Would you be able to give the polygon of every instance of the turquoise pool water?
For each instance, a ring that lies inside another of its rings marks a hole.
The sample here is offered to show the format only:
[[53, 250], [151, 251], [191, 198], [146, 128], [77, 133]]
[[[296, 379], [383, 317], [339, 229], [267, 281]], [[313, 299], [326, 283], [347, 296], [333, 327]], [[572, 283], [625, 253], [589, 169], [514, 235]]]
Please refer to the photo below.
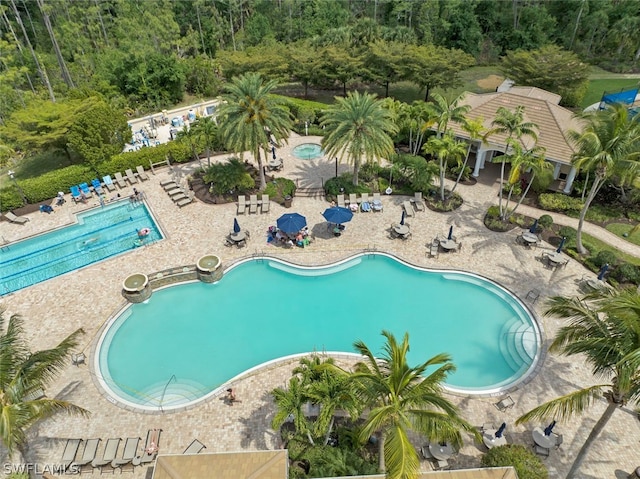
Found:
[[144, 203], [131, 203], [126, 199], [109, 205], [78, 214], [76, 224], [51, 231], [4, 247], [0, 256], [0, 283], [2, 287], [1, 294], [9, 293], [86, 266], [136, 248], [141, 245], [136, 231], [149, 227], [150, 233], [144, 238], [144, 244], [149, 244], [162, 238], [162, 234], [152, 216]]
[[313, 143], [304, 143], [293, 148], [292, 151], [293, 156], [299, 159], [314, 159], [322, 155], [323, 151], [321, 145]]
[[381, 331], [386, 328], [400, 338], [407, 330], [410, 335], [410, 363], [417, 364], [441, 352], [448, 352], [459, 369], [449, 379], [447, 386], [458, 391], [487, 393], [517, 382], [531, 369], [538, 354], [539, 330], [526, 308], [503, 288], [478, 276], [454, 272], [431, 272], [410, 267], [386, 255], [367, 255], [328, 268], [302, 269], [271, 260], [251, 260], [234, 267], [216, 284], [190, 283], [155, 291], [147, 303], [131, 305], [104, 330], [97, 351], [97, 362], [103, 385], [111, 395], [132, 406], [169, 409], [197, 401], [233, 378], [255, 367], [278, 358], [314, 351], [353, 352], [352, 342], [361, 338], [377, 353], [383, 342]]

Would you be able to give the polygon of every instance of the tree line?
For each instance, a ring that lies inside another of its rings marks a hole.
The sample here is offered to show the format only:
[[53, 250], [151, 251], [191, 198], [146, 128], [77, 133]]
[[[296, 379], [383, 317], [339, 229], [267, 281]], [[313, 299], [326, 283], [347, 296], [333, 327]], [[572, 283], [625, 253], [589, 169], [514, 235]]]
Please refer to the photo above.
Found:
[[[230, 78], [238, 67], [233, 61], [249, 56], [252, 47], [263, 59], [263, 74], [274, 79], [294, 79], [308, 85], [321, 78], [344, 86], [357, 77], [386, 84], [401, 78], [431, 76], [424, 89], [434, 85], [431, 70], [440, 70], [446, 79], [451, 62], [492, 64], [509, 51], [538, 49], [551, 44], [575, 53], [584, 61], [622, 70], [634, 69], [640, 56], [640, 4], [632, 0], [609, 2], [598, 0], [517, 0], [508, 3], [489, 0], [174, 0], [88, 0], [81, 2], [69, 0], [0, 0], [0, 121], [34, 97], [56, 100], [83, 89], [96, 90], [118, 108], [158, 108], [181, 101], [184, 92], [202, 97], [218, 94], [221, 78]], [[400, 54], [406, 58], [400, 71], [384, 57]], [[365, 72], [351, 57], [361, 55], [365, 46], [368, 56], [362, 57], [371, 71]], [[300, 66], [284, 68], [276, 52], [283, 51], [290, 62]]]

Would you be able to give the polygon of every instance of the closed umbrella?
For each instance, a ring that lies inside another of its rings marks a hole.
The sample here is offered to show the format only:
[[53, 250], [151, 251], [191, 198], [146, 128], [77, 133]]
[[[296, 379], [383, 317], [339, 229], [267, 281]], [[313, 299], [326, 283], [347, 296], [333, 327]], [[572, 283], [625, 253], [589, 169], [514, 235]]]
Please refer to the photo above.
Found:
[[557, 253], [561, 253], [566, 240], [566, 237], [563, 237], [556, 251]]
[[453, 236], [453, 225], [451, 225], [449, 230], [448, 237], [449, 240], [452, 240]]
[[283, 215], [277, 219], [277, 227], [281, 230], [286, 233], [295, 233], [301, 230], [307, 225], [305, 217], [297, 213], [288, 213]]
[[404, 225], [405, 221], [405, 218], [406, 214], [404, 210], [402, 213], [400, 224], [400, 225]]
[[506, 427], [506, 423], [504, 421], [494, 435], [497, 438], [503, 437], [502, 436]]
[[609, 268], [609, 264], [607, 263], [605, 263], [601, 268], [598, 274], [597, 279], [601, 281], [604, 279], [604, 276], [606, 272], [607, 272]]
[[272, 154], [273, 160], [276, 160], [276, 151], [275, 146], [272, 146]]
[[233, 229], [234, 233], [238, 234], [241, 230], [240, 226], [237, 220], [237, 218], [234, 218], [234, 222]]
[[343, 207], [336, 206], [336, 207], [327, 208], [322, 214], [325, 219], [330, 223], [341, 224], [348, 222], [352, 219], [353, 213], [350, 209]]
[[546, 436], [550, 436], [554, 427], [555, 427], [556, 423], [556, 422], [554, 419], [544, 430], [545, 437]]
[[537, 229], [538, 225], [538, 220], [536, 219], [533, 224], [529, 229], [530, 233], [535, 234], [536, 234]]

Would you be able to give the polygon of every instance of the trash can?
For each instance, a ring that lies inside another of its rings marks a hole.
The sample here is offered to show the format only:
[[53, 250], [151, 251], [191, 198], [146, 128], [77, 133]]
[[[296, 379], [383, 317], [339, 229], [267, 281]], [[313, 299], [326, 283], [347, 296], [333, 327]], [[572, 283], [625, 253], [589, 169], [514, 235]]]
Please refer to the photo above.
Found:
[[290, 208], [292, 205], [292, 197], [289, 195], [288, 195], [284, 197], [284, 207], [286, 208]]

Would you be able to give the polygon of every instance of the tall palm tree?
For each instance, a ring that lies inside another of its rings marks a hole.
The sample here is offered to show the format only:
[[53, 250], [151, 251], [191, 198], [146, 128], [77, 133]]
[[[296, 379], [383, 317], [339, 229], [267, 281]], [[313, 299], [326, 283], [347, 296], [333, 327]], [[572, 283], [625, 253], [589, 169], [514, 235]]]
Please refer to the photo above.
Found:
[[432, 124], [436, 125], [437, 136], [440, 137], [446, 132], [449, 122], [464, 123], [466, 119], [466, 115], [472, 108], [468, 105], [461, 105], [461, 102], [464, 100], [465, 94], [464, 92], [457, 97], [451, 100], [437, 93], [432, 94], [432, 102], [427, 104], [427, 110], [430, 118], [429, 123], [425, 127], [430, 128]]
[[469, 142], [464, 162], [463, 163], [454, 185], [451, 191], [453, 193], [460, 182], [465, 169], [467, 165], [471, 149], [475, 142], [479, 140], [483, 143], [484, 142], [483, 138], [486, 131], [484, 124], [484, 120], [481, 116], [475, 119], [467, 119], [462, 123], [461, 127], [469, 136]]
[[391, 332], [383, 331], [386, 341], [381, 358], [376, 358], [364, 342], [358, 341], [353, 345], [365, 359], [358, 363], [350, 377], [357, 395], [370, 410], [360, 433], [360, 441], [366, 441], [370, 436], [378, 435], [380, 470], [387, 471], [388, 479], [404, 479], [416, 477], [419, 466], [419, 457], [408, 437], [408, 430], [415, 431], [433, 441], [448, 441], [458, 448], [462, 443], [461, 430], [477, 433], [459, 414], [458, 409], [443, 396], [442, 384], [455, 368], [448, 354], [439, 354], [423, 363], [413, 367], [408, 364], [406, 355], [409, 349], [409, 337], [406, 332], [400, 344]]
[[299, 432], [306, 435], [310, 443], [315, 444], [311, 435], [312, 428], [304, 413], [303, 407], [308, 401], [308, 397], [305, 392], [305, 388], [301, 379], [296, 376], [292, 376], [289, 381], [288, 388], [276, 388], [271, 393], [276, 405], [276, 412], [272, 420], [272, 428], [277, 431], [281, 428], [283, 424], [292, 418], [295, 429]]
[[576, 238], [576, 249], [581, 254], [587, 253], [582, 243], [582, 230], [587, 211], [596, 195], [602, 186], [617, 169], [625, 168], [627, 175], [637, 176], [640, 157], [640, 115], [630, 116], [625, 106], [621, 105], [613, 105], [605, 110], [585, 113], [580, 117], [586, 124], [582, 132], [570, 131], [569, 136], [574, 142], [577, 149], [572, 161], [574, 167], [594, 173], [594, 179], [579, 216], [579, 221]]
[[218, 128], [212, 117], [204, 117], [197, 120], [191, 127], [197, 139], [205, 146], [205, 150], [207, 157], [207, 166], [211, 167], [211, 160], [210, 156], [211, 148], [215, 147]]
[[[505, 143], [508, 147], [512, 138], [518, 140], [525, 136], [529, 136], [535, 141], [537, 141], [537, 125], [532, 122], [524, 122], [524, 106], [518, 106], [512, 111], [504, 107], [498, 107], [496, 115], [492, 123], [492, 127], [484, 136], [485, 140], [491, 136], [497, 134], [506, 134], [507, 136]], [[501, 218], [504, 219], [503, 202], [503, 190], [505, 167], [507, 158], [503, 154], [501, 162], [501, 173], [499, 197], [499, 213]]]
[[336, 97], [336, 103], [328, 108], [323, 116], [321, 124], [325, 129], [325, 135], [322, 141], [322, 145], [326, 155], [332, 157], [347, 158], [349, 162], [353, 164], [353, 184], [358, 186], [358, 176], [361, 163], [375, 161], [388, 156], [394, 152], [394, 147], [391, 135], [397, 133], [397, 125], [393, 122], [391, 112], [383, 107], [383, 103], [374, 95], [366, 93], [361, 95], [358, 91], [348, 93], [345, 98]]
[[89, 412], [82, 408], [66, 401], [48, 398], [32, 399], [37, 396], [38, 391], [46, 390], [47, 386], [54, 380], [61, 370], [69, 364], [71, 351], [77, 346], [78, 337], [84, 332], [80, 329], [70, 335], [54, 348], [35, 352], [31, 352], [26, 341], [23, 320], [17, 315], [10, 316], [7, 323], [3, 313], [0, 309], [0, 438], [11, 456], [16, 453], [21, 454], [23, 463], [27, 449], [27, 431], [38, 421], [49, 418], [59, 413], [88, 417]]
[[439, 160], [439, 165], [440, 195], [441, 201], [445, 202], [445, 184], [444, 182], [446, 169], [449, 161], [453, 160], [457, 163], [461, 163], [467, 149], [465, 142], [457, 141], [451, 132], [447, 132], [441, 137], [435, 136], [430, 138], [423, 148], [425, 152], [436, 156]]
[[251, 151], [258, 164], [260, 183], [260, 189], [264, 189], [266, 185], [262, 158], [259, 151], [262, 147], [266, 159], [269, 149], [270, 135], [274, 136], [276, 141], [287, 141], [292, 125], [290, 112], [281, 100], [270, 93], [278, 84], [274, 81], [264, 81], [258, 73], [248, 73], [242, 76], [234, 78], [226, 88], [226, 93], [222, 95], [222, 102], [218, 110], [219, 131], [227, 146], [235, 152]]
[[[535, 177], [544, 171], [552, 168], [551, 163], [547, 162], [545, 158], [545, 149], [536, 145], [526, 151], [520, 142], [511, 141], [509, 154], [511, 166], [511, 172], [509, 182], [511, 186], [505, 207], [505, 222], [510, 218], [521, 204], [529, 191]], [[531, 171], [531, 176], [525, 189], [521, 194], [520, 199], [512, 210], [509, 210], [509, 204], [515, 184], [520, 180], [523, 174], [528, 171]]]
[[549, 351], [569, 356], [577, 356], [577, 360], [584, 361], [591, 366], [593, 375], [598, 378], [599, 383], [578, 390], [540, 405], [517, 419], [517, 423], [551, 418], [566, 420], [583, 413], [604, 396], [609, 404], [595, 425], [576, 457], [566, 478], [573, 479], [576, 475], [594, 442], [605, 428], [615, 411], [629, 402], [638, 404], [640, 397], [640, 296], [635, 289], [617, 290], [604, 287], [581, 298], [576, 297], [566, 298], [557, 296], [549, 299], [545, 315], [561, 318], [569, 323], [559, 330], [550, 346]]

